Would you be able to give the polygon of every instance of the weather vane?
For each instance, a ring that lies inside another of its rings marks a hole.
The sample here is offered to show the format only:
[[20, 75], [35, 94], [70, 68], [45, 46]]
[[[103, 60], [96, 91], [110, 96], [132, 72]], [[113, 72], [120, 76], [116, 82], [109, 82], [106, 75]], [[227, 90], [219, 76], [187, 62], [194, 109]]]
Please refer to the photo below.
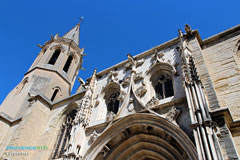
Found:
[[79, 19], [80, 22], [78, 23], [82, 23], [84, 18], [82, 15]]

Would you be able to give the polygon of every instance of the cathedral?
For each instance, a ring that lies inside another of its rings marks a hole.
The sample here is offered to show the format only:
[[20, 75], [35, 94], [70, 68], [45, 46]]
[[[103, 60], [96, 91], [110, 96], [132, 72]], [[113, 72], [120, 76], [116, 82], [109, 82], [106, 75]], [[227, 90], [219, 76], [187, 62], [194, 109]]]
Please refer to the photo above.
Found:
[[[83, 48], [79, 48], [79, 31], [80, 24], [78, 24], [61, 37], [57, 34], [43, 45], [38, 46], [42, 49], [35, 60], [18, 85], [7, 95], [0, 108], [0, 160], [238, 160], [240, 153], [240, 25], [234, 27], [206, 39], [202, 40], [198, 31], [191, 29], [189, 25], [185, 25], [185, 29], [176, 31], [178, 37], [157, 46], [134, 56], [130, 54], [126, 55], [126, 60], [121, 62], [102, 71], [93, 70], [91, 77], [86, 80], [81, 79], [78, 75], [85, 55]], [[81, 83], [76, 92], [71, 94], [74, 83], [76, 79]]]

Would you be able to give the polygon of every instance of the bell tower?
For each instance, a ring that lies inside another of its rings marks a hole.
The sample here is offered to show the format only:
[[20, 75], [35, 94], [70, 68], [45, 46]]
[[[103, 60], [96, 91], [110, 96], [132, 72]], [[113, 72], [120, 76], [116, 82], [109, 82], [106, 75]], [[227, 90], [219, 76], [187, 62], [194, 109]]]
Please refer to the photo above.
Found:
[[24, 76], [21, 82], [10, 92], [3, 102], [0, 108], [0, 112], [1, 112], [13, 119], [20, 117], [24, 112], [29, 104], [28, 99], [34, 96], [39, 95], [43, 97], [53, 103], [58, 101], [70, 95], [74, 83], [79, 70], [82, 64], [82, 57], [84, 49], [79, 49], [79, 38], [80, 24], [78, 24], [74, 27], [63, 36], [61, 37], [57, 34], [54, 36], [42, 46], [40, 45], [41, 50], [34, 62], [30, 68]]

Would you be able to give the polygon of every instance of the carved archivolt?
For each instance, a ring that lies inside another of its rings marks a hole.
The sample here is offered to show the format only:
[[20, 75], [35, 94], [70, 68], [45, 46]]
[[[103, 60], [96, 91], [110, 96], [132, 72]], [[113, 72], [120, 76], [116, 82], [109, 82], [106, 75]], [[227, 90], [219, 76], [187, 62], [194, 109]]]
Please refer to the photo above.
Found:
[[[133, 156], [144, 150], [145, 145], [150, 150], [157, 154], [156, 157], [168, 156], [166, 159], [177, 159], [181, 160], [188, 159], [197, 159], [197, 154], [196, 149], [194, 145], [185, 132], [175, 125], [163, 118], [149, 114], [138, 113], [136, 114], [132, 114], [125, 117], [116, 122], [112, 125], [100, 135], [97, 139], [86, 152], [85, 156], [82, 158], [87, 160], [94, 159], [104, 159], [108, 160], [115, 159], [116, 155], [123, 159], [127, 159], [131, 153]], [[143, 154], [142, 155], [144, 159], [147, 153]], [[163, 150], [168, 152], [168, 154], [162, 152]], [[135, 157], [132, 159], [140, 159]]]
[[156, 61], [158, 62], [154, 63], [148, 71], [147, 74], [149, 74], [153, 75], [157, 73], [158, 72], [166, 72], [170, 74], [171, 75], [175, 74], [176, 72], [175, 68], [169, 63], [168, 62], [164, 62]]
[[109, 82], [111, 83], [108, 83], [106, 87], [102, 90], [102, 93], [104, 93], [104, 98], [107, 99], [108, 99], [111, 94], [117, 91], [118, 92], [120, 92], [120, 85], [118, 83], [114, 82]]

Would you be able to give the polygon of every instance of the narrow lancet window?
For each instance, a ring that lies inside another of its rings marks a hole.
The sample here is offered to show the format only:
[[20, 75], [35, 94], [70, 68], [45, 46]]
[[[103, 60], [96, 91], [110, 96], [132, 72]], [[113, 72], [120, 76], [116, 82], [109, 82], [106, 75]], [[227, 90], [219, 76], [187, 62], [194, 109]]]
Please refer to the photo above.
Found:
[[49, 64], [54, 65], [56, 62], [60, 54], [61, 50], [60, 49], [56, 49], [48, 63]]
[[66, 116], [65, 120], [62, 125], [61, 128], [60, 132], [58, 136], [57, 141], [54, 148], [55, 149], [52, 156], [54, 158], [52, 159], [63, 158], [64, 153], [71, 147], [71, 143], [70, 145], [69, 143], [71, 136], [71, 132], [70, 134], [72, 127], [72, 121], [73, 121], [75, 116], [76, 116], [77, 111], [75, 110], [74, 109], [71, 113]]
[[168, 75], [161, 75], [158, 79], [155, 86], [156, 97], [159, 99], [162, 99], [173, 96], [174, 94], [173, 85], [171, 77]]
[[51, 101], [55, 101], [54, 100], [57, 95], [59, 91], [59, 89], [56, 89], [53, 94], [51, 98]]
[[70, 67], [73, 57], [70, 55], [67, 60], [64, 66], [63, 70], [67, 73]]
[[108, 100], [107, 109], [109, 112], [113, 112], [113, 113], [117, 114], [119, 107], [119, 102], [118, 98], [119, 96], [119, 92], [116, 92], [114, 93], [110, 96]]

